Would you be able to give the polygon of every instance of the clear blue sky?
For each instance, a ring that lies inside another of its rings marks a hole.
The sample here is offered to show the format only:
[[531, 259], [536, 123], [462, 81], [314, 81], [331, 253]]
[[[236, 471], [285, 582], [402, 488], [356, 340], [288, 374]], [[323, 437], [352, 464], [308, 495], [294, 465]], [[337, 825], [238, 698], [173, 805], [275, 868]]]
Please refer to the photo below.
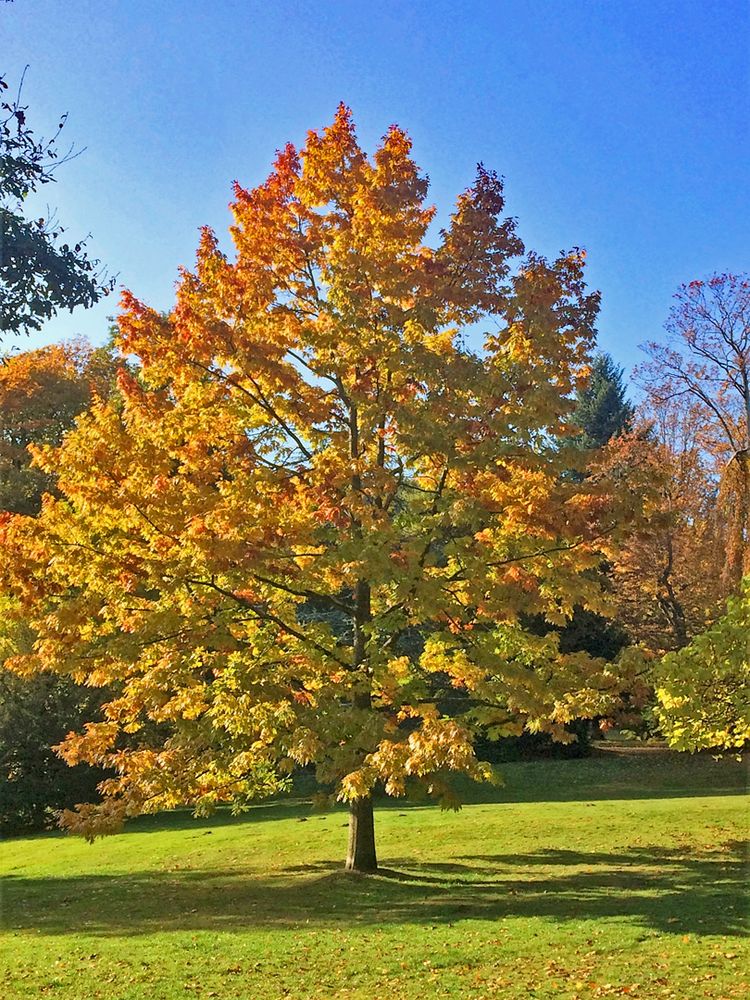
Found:
[[[508, 205], [528, 246], [549, 254], [576, 244], [588, 248], [590, 283], [602, 290], [601, 343], [626, 367], [638, 360], [638, 343], [659, 336], [676, 284], [712, 271], [750, 269], [750, 4], [746, 1], [554, 0], [339, 0], [264, 0], [18, 0], [0, 6], [0, 67], [13, 82], [29, 62], [25, 94], [34, 127], [50, 131], [61, 111], [69, 110], [68, 140], [88, 147], [44, 193], [73, 238], [92, 232], [91, 248], [137, 295], [160, 309], [170, 306], [177, 265], [192, 262], [198, 227], [206, 222], [226, 236], [231, 180], [251, 186], [264, 178], [276, 148], [328, 122], [341, 99], [352, 106], [364, 146], [370, 148], [391, 122], [402, 124], [414, 138], [416, 158], [432, 180], [431, 198], [446, 214], [456, 194], [471, 181], [477, 160], [505, 175]], [[112, 300], [91, 311], [63, 315], [46, 328], [38, 343], [81, 333], [101, 340]]]

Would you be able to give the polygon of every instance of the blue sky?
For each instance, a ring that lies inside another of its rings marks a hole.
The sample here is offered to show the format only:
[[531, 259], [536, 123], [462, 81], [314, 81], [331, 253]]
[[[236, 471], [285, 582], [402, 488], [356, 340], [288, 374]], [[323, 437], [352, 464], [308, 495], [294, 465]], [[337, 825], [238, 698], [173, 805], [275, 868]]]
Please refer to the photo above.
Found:
[[[590, 284], [601, 289], [600, 343], [628, 368], [638, 360], [638, 343], [659, 336], [677, 283], [718, 270], [750, 269], [750, 5], [744, 0], [723, 2], [471, 0], [374, 0], [242, 2], [238, 0], [17, 0], [0, 6], [1, 68], [12, 83], [29, 63], [25, 95], [34, 129], [50, 131], [62, 111], [70, 111], [67, 139], [87, 148], [44, 193], [73, 238], [92, 233], [90, 247], [133, 292], [157, 308], [169, 308], [178, 264], [191, 264], [200, 224], [213, 225], [227, 246], [228, 204], [234, 177], [247, 187], [264, 179], [276, 148], [328, 122], [341, 99], [353, 108], [361, 140], [370, 149], [392, 121], [411, 132], [416, 159], [432, 179], [431, 197], [444, 216], [481, 161], [505, 175], [508, 205], [528, 246], [550, 255], [575, 244], [588, 250]], [[33, 342], [47, 342], [80, 333], [101, 341], [115, 303], [110, 300], [92, 310], [59, 316]]]

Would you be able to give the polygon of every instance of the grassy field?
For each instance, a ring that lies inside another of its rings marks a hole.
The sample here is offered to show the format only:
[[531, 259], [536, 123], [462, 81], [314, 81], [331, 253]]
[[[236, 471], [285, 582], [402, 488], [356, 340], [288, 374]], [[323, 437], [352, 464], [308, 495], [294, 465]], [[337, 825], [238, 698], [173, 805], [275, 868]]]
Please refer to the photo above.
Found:
[[341, 871], [347, 816], [339, 811], [316, 815], [303, 801], [284, 801], [258, 807], [239, 820], [223, 815], [199, 822], [182, 813], [140, 820], [121, 835], [93, 844], [51, 834], [3, 843], [2, 1000], [40, 996], [118, 1000], [177, 998], [387, 998], [580, 998], [747, 998], [750, 994], [748, 933], [746, 769], [738, 762], [653, 754], [503, 765], [507, 787], [483, 802], [481, 792], [457, 815], [425, 807], [384, 806], [377, 816], [381, 872], [375, 877], [348, 876]]

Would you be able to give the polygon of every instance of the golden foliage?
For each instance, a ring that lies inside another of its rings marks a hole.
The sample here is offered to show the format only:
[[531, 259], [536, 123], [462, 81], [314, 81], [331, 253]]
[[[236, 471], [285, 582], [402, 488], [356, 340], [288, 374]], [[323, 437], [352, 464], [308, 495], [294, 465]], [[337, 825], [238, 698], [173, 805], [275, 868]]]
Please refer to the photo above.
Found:
[[[434, 246], [426, 241], [434, 214], [407, 135], [394, 126], [370, 160], [359, 147], [349, 111], [341, 106], [330, 128], [310, 133], [304, 149], [284, 148], [266, 182], [252, 190], [235, 187], [232, 259], [222, 253], [213, 232], [203, 231], [194, 271], [182, 271], [173, 312], [164, 317], [126, 293], [119, 322], [120, 349], [139, 360], [136, 374], [121, 374], [118, 403], [98, 401], [59, 448], [38, 448], [35, 462], [58, 476], [61, 499], [47, 498], [39, 519], [5, 519], [1, 531], [6, 558], [0, 577], [37, 636], [33, 652], [17, 658], [16, 669], [64, 671], [92, 685], [113, 685], [118, 695], [105, 707], [106, 723], [69, 737], [61, 751], [71, 760], [93, 760], [116, 769], [100, 811], [86, 807], [63, 822], [90, 834], [109, 831], [128, 814], [188, 802], [202, 810], [227, 799], [236, 803], [283, 787], [294, 764], [315, 763], [319, 780], [343, 800], [366, 796], [378, 782], [396, 796], [418, 783], [451, 806], [448, 772], [488, 777], [472, 752], [472, 733], [480, 725], [497, 734], [544, 729], [566, 739], [565, 723], [578, 714], [600, 714], [616, 700], [622, 681], [609, 665], [581, 654], [561, 655], [554, 636], [532, 637], [520, 624], [527, 614], [563, 622], [576, 605], [605, 609], [594, 569], [619, 546], [641, 502], [604, 468], [584, 477], [568, 474], [586, 458], [565, 445], [574, 392], [586, 376], [599, 296], [584, 289], [583, 254], [575, 249], [551, 262], [523, 251], [496, 175], [481, 167]], [[482, 350], [466, 346], [479, 320], [490, 328]]]

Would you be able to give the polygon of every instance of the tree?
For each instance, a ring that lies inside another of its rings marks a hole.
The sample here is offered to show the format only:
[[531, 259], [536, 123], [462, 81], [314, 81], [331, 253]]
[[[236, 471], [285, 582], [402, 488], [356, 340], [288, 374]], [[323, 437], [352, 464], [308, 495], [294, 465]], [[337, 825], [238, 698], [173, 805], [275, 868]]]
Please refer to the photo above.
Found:
[[695, 638], [689, 646], [665, 656], [657, 670], [657, 712], [662, 730], [673, 747], [680, 750], [695, 751], [703, 749], [743, 750], [750, 740], [750, 581], [745, 581], [740, 593], [729, 601], [726, 614], [704, 633]]
[[[512, 219], [502, 218], [504, 199], [500, 178], [480, 165], [474, 184], [462, 194], [436, 248], [425, 241], [434, 214], [404, 131], [392, 126], [371, 160], [359, 149], [349, 111], [341, 106], [331, 126], [280, 152], [268, 180], [250, 192], [236, 184], [232, 231], [237, 259], [229, 261], [210, 230], [203, 231], [194, 272], [182, 271], [175, 308], [166, 318], [127, 294], [119, 321], [122, 351], [141, 365], [135, 375], [121, 374], [118, 404], [98, 401], [59, 448], [36, 449], [38, 467], [57, 471], [61, 499], [46, 498], [39, 518], [5, 517], [2, 582], [36, 635], [33, 652], [10, 660], [16, 671], [56, 670], [95, 685], [117, 683], [120, 693], [104, 706], [104, 720], [67, 737], [59, 750], [71, 765], [84, 760], [117, 771], [102, 787], [104, 803], [64, 814], [64, 826], [92, 837], [118, 828], [126, 816], [190, 802], [198, 812], [278, 791], [296, 765], [314, 764], [320, 786], [350, 805], [348, 869], [376, 869], [372, 794], [405, 795], [418, 786], [452, 807], [451, 773], [492, 778], [473, 753], [473, 735], [480, 726], [495, 735], [544, 730], [566, 739], [565, 723], [576, 716], [600, 714], [620, 690], [617, 668], [581, 653], [561, 653], [557, 635], [533, 636], [521, 623], [533, 613], [563, 623], [576, 606], [603, 609], [598, 579], [585, 573], [621, 541], [635, 499], [611, 477], [592, 474], [580, 482], [561, 475], [582, 457], [566, 445], [574, 394], [585, 377], [599, 297], [584, 287], [582, 254], [574, 250], [551, 262], [524, 250]], [[481, 320], [493, 323], [481, 353], [468, 348], [462, 331]], [[443, 709], [435, 687], [454, 693]]]
[[618, 616], [632, 635], [657, 652], [682, 648], [716, 618], [728, 593], [722, 575], [726, 545], [726, 525], [718, 503], [720, 460], [706, 448], [704, 410], [688, 395], [665, 396], [648, 393], [638, 410], [638, 424], [634, 434], [622, 440], [621, 447], [630, 451], [632, 464], [651, 469], [652, 488], [647, 506], [647, 517], [619, 553], [613, 575], [618, 606]]
[[669, 442], [669, 428], [688, 428], [689, 447], [671, 449], [681, 459], [674, 503], [680, 515], [670, 521], [678, 539], [670, 565], [676, 567], [682, 546], [684, 565], [692, 569], [692, 594], [709, 595], [707, 621], [715, 617], [722, 593], [718, 585], [717, 556], [724, 556], [724, 585], [738, 592], [728, 603], [725, 614], [697, 635], [682, 627], [682, 647], [663, 657], [656, 674], [657, 713], [663, 731], [674, 748], [692, 751], [707, 748], [742, 749], [750, 738], [750, 708], [748, 582], [740, 587], [740, 578], [750, 570], [750, 281], [746, 275], [717, 274], [705, 281], [693, 281], [679, 289], [667, 327], [671, 340], [667, 345], [647, 344], [652, 361], [640, 370], [656, 411], [668, 415], [661, 437]]
[[[56, 811], [93, 796], [104, 772], [82, 764], [70, 769], [49, 747], [88, 719], [96, 718], [105, 692], [78, 685], [69, 678], [53, 674], [18, 676], [0, 667], [0, 830], [5, 834], [44, 827]], [[76, 417], [90, 405], [93, 396], [107, 398], [114, 383], [115, 360], [109, 348], [94, 349], [81, 340], [8, 356], [0, 366], [0, 511], [38, 515], [44, 492], [56, 492], [56, 476], [31, 467], [30, 444], [60, 445], [65, 432], [73, 426]], [[13, 625], [8, 604], [0, 604], [0, 662], [29, 647], [33, 638], [23, 621]]]
[[[83, 239], [72, 245], [59, 242], [64, 231], [54, 217], [31, 219], [25, 214], [25, 200], [32, 194], [53, 181], [55, 168], [71, 158], [72, 149], [60, 159], [57, 145], [68, 115], [61, 117], [56, 133], [50, 139], [36, 138], [27, 122], [27, 107], [22, 105], [20, 95], [0, 103], [0, 331], [21, 334], [40, 329], [43, 323], [63, 308], [72, 309], [80, 305], [91, 306], [112, 290], [115, 281], [97, 270], [99, 262], [88, 257]], [[0, 76], [0, 93], [8, 91], [8, 83]]]
[[110, 348], [94, 349], [83, 339], [8, 356], [0, 364], [0, 510], [28, 514], [38, 514], [43, 494], [55, 490], [55, 475], [31, 466], [30, 444], [60, 445], [65, 432], [73, 426], [77, 416], [89, 407], [93, 396], [107, 397], [114, 384], [116, 363]]
[[743, 574], [750, 571], [750, 279], [746, 275], [717, 274], [705, 281], [695, 280], [679, 288], [667, 325], [670, 339], [666, 345], [653, 342], [645, 345], [651, 361], [640, 369], [640, 375], [653, 398], [663, 401], [686, 395], [698, 409], [702, 425], [700, 447], [722, 460], [721, 501], [730, 523], [726, 565], [726, 577], [736, 585]]
[[[591, 363], [589, 377], [577, 388], [571, 420], [577, 432], [568, 442], [585, 454], [587, 460], [600, 461], [602, 452], [611, 442], [631, 429], [634, 410], [627, 398], [623, 371], [608, 354], [601, 352], [595, 355]], [[585, 608], [577, 606], [570, 620], [554, 628], [560, 635], [560, 649], [564, 652], [586, 652], [594, 656], [614, 660], [629, 643], [628, 636], [619, 623]], [[600, 574], [599, 580], [605, 591], [611, 589], [606, 565], [589, 572]], [[531, 624], [534, 631], [547, 632], [550, 626], [540, 616]], [[575, 728], [579, 742], [583, 742], [591, 726], [577, 724]], [[585, 473], [572, 470], [568, 474], [583, 477]]]
[[581, 447], [587, 449], [601, 448], [612, 439], [632, 429], [634, 408], [627, 398], [623, 369], [617, 365], [608, 353], [597, 353], [593, 360], [589, 380], [577, 391], [573, 422], [581, 430], [575, 441]]
[[[623, 369], [617, 365], [609, 354], [601, 352], [594, 356], [589, 377], [576, 393], [572, 421], [578, 432], [572, 439], [572, 444], [599, 462], [601, 450], [612, 446], [612, 442], [631, 431], [634, 414], [634, 408], [627, 398]], [[620, 625], [584, 608], [577, 608], [571, 621], [561, 627], [561, 650], [585, 651], [593, 655], [613, 660], [628, 643], [627, 634]], [[609, 580], [606, 572], [601, 578], [602, 585], [609, 589]], [[606, 568], [601, 566], [597, 572], [604, 572]]]
[[[59, 810], [73, 807], [77, 802], [95, 797], [98, 783], [107, 775], [101, 769], [82, 764], [71, 768], [50, 749], [50, 744], [59, 742], [72, 730], [99, 716], [99, 709], [104, 697], [102, 690], [93, 690], [77, 684], [69, 678], [50, 673], [40, 674], [28, 678], [0, 668], [0, 835], [14, 835], [23, 831], [43, 829], [51, 823]], [[0, 660], [27, 648], [33, 638], [25, 627], [9, 627], [9, 605], [0, 601]]]

